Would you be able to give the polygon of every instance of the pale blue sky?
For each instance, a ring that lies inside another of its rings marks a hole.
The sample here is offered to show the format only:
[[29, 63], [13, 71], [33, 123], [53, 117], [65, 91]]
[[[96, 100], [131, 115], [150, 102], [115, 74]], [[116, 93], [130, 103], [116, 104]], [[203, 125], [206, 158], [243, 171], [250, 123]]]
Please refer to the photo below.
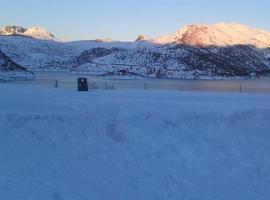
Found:
[[188, 0], [0, 0], [0, 26], [11, 25], [21, 25], [26, 27], [37, 26], [44, 27], [61, 39], [72, 40], [104, 38], [111, 38], [117, 40], [135, 40], [139, 34], [143, 34], [155, 37], [167, 33], [174, 32], [181, 27], [188, 24], [197, 23], [236, 22], [256, 27], [265, 29], [270, 31], [270, 0]]

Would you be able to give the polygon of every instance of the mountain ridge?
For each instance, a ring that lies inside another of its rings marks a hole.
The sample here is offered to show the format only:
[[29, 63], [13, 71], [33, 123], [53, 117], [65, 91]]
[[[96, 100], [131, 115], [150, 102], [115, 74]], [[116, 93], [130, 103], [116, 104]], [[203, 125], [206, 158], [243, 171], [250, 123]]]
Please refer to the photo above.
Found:
[[[193, 24], [185, 26], [179, 29], [174, 33], [166, 34], [156, 38], [151, 37], [143, 34], [139, 35], [135, 41], [129, 43], [150, 43], [154, 45], [179, 44], [191, 45], [204, 46], [214, 46], [243, 45], [252, 45], [259, 48], [265, 48], [270, 47], [270, 32], [262, 29], [253, 28], [245, 25], [233, 22], [234, 23], [227, 23], [222, 22], [214, 24]], [[58, 40], [55, 35], [49, 32], [45, 29], [40, 27], [36, 27], [26, 28], [19, 26], [6, 26], [0, 29], [0, 34], [5, 36], [9, 35], [20, 35], [25, 36], [32, 37], [36, 39], [53, 40]], [[90, 40], [101, 43], [114, 43], [118, 42], [122, 43], [126, 43], [128, 42], [115, 41], [108, 38], [97, 38], [99, 39]], [[81, 40], [77, 40], [69, 42], [78, 42]]]
[[[268, 32], [233, 23], [229, 24], [220, 23], [215, 25], [190, 25], [176, 32], [175, 34], [167, 35], [154, 39], [148, 36], [140, 35], [135, 42], [119, 42], [106, 39], [66, 42], [51, 40], [38, 39], [31, 37], [26, 37], [21, 34], [18, 35], [0, 36], [0, 50], [17, 63], [29, 69], [48, 70], [65, 70], [103, 75], [112, 74], [118, 74], [122, 75], [135, 74], [146, 77], [169, 78], [194, 79], [211, 79], [235, 77], [254, 78], [258, 77], [269, 76], [270, 64], [270, 48], [264, 44], [268, 44]], [[26, 30], [20, 27], [15, 27], [13, 33], [18, 32], [25, 32]], [[255, 40], [254, 38], [263, 38], [260, 40]], [[247, 30], [247, 34], [242, 34]]]

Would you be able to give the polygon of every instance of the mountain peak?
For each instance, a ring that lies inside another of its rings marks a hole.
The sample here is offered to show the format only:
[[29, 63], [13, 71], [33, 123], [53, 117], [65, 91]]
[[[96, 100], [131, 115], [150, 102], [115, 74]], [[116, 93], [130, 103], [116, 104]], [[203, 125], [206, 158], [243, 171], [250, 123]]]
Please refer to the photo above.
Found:
[[25, 33], [25, 34], [33, 37], [39, 39], [54, 40], [56, 39], [54, 35], [46, 30], [46, 29], [39, 27], [34, 27], [27, 29], [27, 31]]
[[171, 43], [192, 45], [207, 46], [223, 46], [243, 44], [246, 45], [252, 45], [258, 47], [270, 47], [270, 32], [263, 30], [252, 28], [245, 25], [240, 24], [236, 23], [226, 23], [222, 22], [213, 25], [205, 24], [192, 24], [179, 29], [176, 33], [162, 36], [162, 37], [156, 39], [154, 43], [159, 43], [164, 44]]
[[150, 37], [145, 35], [139, 35], [135, 41], [136, 42], [151, 42], [154, 40]]
[[36, 39], [51, 40], [56, 40], [55, 36], [51, 33], [46, 30], [46, 29], [39, 27], [24, 28], [24, 27], [13, 25], [15, 26], [6, 26], [2, 28], [0, 28], [0, 35], [20, 35], [25, 36], [32, 37]]

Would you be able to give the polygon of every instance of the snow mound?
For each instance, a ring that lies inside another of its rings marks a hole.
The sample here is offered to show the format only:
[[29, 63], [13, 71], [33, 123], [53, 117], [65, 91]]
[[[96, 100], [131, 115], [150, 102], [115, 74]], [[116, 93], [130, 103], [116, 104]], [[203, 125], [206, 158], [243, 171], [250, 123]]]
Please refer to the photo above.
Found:
[[269, 170], [270, 164], [270, 123], [270, 95], [263, 95], [163, 92], [148, 92], [94, 91], [87, 93], [80, 93], [62, 90], [25, 86], [0, 85], [0, 189], [0, 195], [3, 199], [42, 200], [129, 199], [170, 199], [237, 200], [241, 199], [250, 200], [258, 199], [265, 200], [270, 199], [270, 174]]

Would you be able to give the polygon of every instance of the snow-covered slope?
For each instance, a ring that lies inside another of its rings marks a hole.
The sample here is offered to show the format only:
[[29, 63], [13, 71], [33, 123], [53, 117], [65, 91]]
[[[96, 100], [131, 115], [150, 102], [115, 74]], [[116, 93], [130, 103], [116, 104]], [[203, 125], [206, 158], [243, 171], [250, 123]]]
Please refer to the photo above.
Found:
[[27, 37], [19, 35], [11, 36], [0, 36], [0, 50], [6, 54], [12, 59], [21, 65], [30, 69], [38, 69], [57, 68], [62, 62], [75, 56], [80, 53], [73, 47], [65, 43], [51, 40], [44, 40], [36, 39], [31, 37]]
[[0, 85], [0, 200], [148, 200], [270, 200], [270, 156], [269, 152], [270, 148], [270, 95], [198, 93], [186, 92], [96, 91], [81, 93], [58, 89], [29, 86], [7, 85]]
[[30, 78], [32, 77], [32, 74], [29, 72], [23, 67], [19, 65], [13, 61], [6, 55], [0, 51], [0, 80], [10, 78]]
[[0, 71], [4, 72], [7, 71], [7, 72], [10, 71], [23, 71], [26, 69], [22, 67], [16, 63], [11, 60], [10, 58], [0, 51]]
[[51, 40], [56, 40], [55, 36], [51, 33], [44, 29], [40, 27], [36, 27], [28, 28], [28, 29], [23, 27], [17, 26], [7, 26], [0, 29], [0, 35], [20, 35], [25, 36], [32, 37], [36, 39]]
[[270, 60], [266, 58], [262, 52], [255, 49], [253, 47], [241, 45], [226, 47], [210, 47], [206, 48], [190, 46], [179, 45], [177, 46], [173, 46], [145, 49], [131, 49], [127, 50], [114, 48], [114, 49], [95, 48], [91, 50], [83, 52], [80, 56], [74, 58], [65, 63], [64, 66], [73, 70], [90, 72], [101, 74], [135, 74], [147, 77], [170, 78], [197, 79], [208, 79], [242, 77], [259, 77], [270, 73]]
[[264, 30], [256, 29], [241, 24], [233, 23], [219, 23], [212, 25], [190, 25], [183, 28], [179, 30], [174, 34], [165, 35], [161, 37], [154, 40], [155, 43], [165, 44], [172, 43], [192, 45], [212, 45], [217, 46], [236, 45], [240, 44], [247, 45], [253, 45], [260, 48], [270, 47], [270, 33]]

